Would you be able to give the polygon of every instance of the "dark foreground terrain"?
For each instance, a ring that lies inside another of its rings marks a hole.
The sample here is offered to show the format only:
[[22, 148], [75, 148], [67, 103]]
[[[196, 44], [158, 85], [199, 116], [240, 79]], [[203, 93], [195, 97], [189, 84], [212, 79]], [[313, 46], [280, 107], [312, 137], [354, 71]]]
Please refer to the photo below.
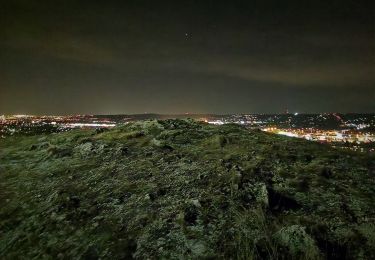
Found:
[[248, 130], [236, 125], [213, 126], [188, 120], [168, 120], [164, 121], [142, 121], [108, 130], [79, 130], [56, 134], [0, 139], [0, 259], [32, 258], [61, 259], [81, 258], [85, 259], [174, 258], [291, 259], [375, 259], [375, 171], [374, 158], [364, 155], [340, 151], [324, 145]]

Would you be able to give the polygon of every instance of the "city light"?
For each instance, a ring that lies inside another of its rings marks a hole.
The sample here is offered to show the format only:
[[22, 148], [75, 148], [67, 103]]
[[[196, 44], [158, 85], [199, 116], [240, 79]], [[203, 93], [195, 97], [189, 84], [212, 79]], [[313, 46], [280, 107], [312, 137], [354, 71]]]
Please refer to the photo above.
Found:
[[[337, 146], [337, 144], [346, 144], [345, 149], [362, 150], [362, 144], [370, 144], [375, 142], [375, 115], [363, 115], [349, 116], [334, 114], [316, 114], [310, 115], [298, 114], [297, 112], [293, 114], [277, 114], [273, 115], [251, 114], [237, 114], [224, 116], [208, 115], [202, 115], [196, 116], [196, 120], [215, 125], [221, 125], [233, 123], [242, 125], [250, 130], [254, 129], [258, 129], [264, 132], [296, 138], [301, 138], [311, 141], [329, 143], [333, 146]], [[133, 121], [140, 120], [134, 116], [129, 115], [119, 116], [106, 116], [84, 115], [58, 116], [2, 115], [0, 118], [0, 137], [4, 138], [20, 133], [29, 134], [68, 131], [75, 128], [110, 128]], [[195, 117], [192, 113], [183, 117]], [[373, 147], [368, 147], [367, 151], [374, 151]]]

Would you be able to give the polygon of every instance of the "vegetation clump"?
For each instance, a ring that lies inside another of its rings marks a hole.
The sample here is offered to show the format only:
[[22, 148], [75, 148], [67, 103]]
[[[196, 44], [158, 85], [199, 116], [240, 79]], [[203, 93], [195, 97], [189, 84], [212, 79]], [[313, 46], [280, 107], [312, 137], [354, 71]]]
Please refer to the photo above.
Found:
[[372, 166], [374, 158], [368, 155], [339, 151], [324, 145], [270, 134], [232, 124], [217, 126], [191, 120], [152, 120], [135, 122], [107, 130], [81, 130], [59, 133], [11, 137], [0, 140], [0, 256], [5, 259], [26, 258], [66, 259], [75, 258], [93, 259], [218, 258], [257, 259], [375, 259], [375, 180]]

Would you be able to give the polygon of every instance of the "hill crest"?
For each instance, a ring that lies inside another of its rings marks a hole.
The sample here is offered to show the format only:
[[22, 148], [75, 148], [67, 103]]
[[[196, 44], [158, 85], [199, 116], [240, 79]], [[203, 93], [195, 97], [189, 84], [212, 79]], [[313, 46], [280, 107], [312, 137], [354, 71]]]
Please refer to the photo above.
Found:
[[70, 258], [74, 257], [95, 258], [249, 258], [293, 258], [316, 259], [371, 258], [375, 257], [375, 211], [374, 206], [375, 184], [373, 159], [359, 154], [339, 151], [325, 145], [269, 134], [232, 124], [217, 126], [191, 120], [162, 120], [139, 121], [111, 129], [75, 130], [64, 133], [26, 137], [11, 137], [0, 141], [0, 231], [0, 252], [9, 259], [21, 255], [28, 257]]

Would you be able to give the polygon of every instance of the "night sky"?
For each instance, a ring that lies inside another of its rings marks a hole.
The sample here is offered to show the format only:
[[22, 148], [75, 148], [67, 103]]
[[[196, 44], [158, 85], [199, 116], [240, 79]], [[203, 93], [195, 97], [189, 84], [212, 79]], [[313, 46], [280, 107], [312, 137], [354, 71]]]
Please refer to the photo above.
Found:
[[292, 112], [375, 112], [375, 7], [373, 1], [318, 0], [310, 1], [300, 0], [296, 1], [266, 0], [251, 1], [213, 0], [136, 1], [22, 0], [0, 0], [0, 114], [118, 114], [151, 112], [160, 113], [282, 113], [287, 108]]

